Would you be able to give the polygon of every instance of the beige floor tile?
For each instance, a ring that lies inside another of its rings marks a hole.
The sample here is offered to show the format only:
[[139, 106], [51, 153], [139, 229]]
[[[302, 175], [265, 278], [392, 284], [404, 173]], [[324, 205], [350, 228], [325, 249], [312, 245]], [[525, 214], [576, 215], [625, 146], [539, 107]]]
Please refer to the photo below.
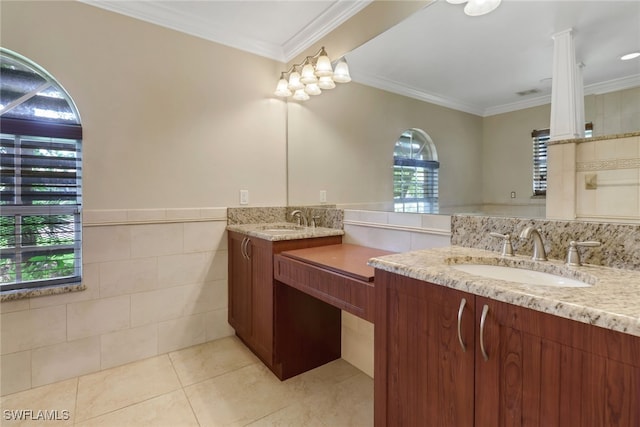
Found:
[[185, 388], [186, 393], [201, 426], [244, 426], [279, 410], [290, 404], [293, 397], [290, 387], [280, 381], [262, 364], [253, 364], [240, 369]]
[[170, 353], [169, 356], [183, 386], [191, 385], [241, 368], [245, 366], [259, 362], [259, 359], [236, 337], [225, 338]]
[[325, 427], [321, 420], [315, 415], [311, 407], [307, 405], [302, 405], [294, 403], [278, 411], [247, 425], [247, 427]]
[[310, 405], [313, 409], [313, 413], [320, 418], [327, 427], [368, 427], [373, 426], [373, 379], [362, 372], [328, 389], [325, 393], [312, 396], [306, 399], [302, 404]]
[[78, 382], [77, 421], [82, 421], [147, 400], [178, 389], [181, 387], [176, 374], [167, 355], [152, 358], [80, 377]]
[[81, 427], [189, 427], [197, 427], [198, 424], [194, 414], [183, 390], [177, 390], [134, 405], [76, 424]]
[[342, 359], [338, 359], [331, 362], [287, 380], [284, 382], [291, 390], [298, 400], [301, 400], [312, 395], [332, 390], [335, 385], [361, 373], [358, 369]]
[[[49, 426], [53, 425], [60, 426], [69, 426], [73, 425], [75, 414], [75, 407], [78, 378], [71, 379], [47, 385], [5, 396], [0, 399], [0, 407], [2, 411], [0, 425], [5, 426]], [[41, 417], [51, 417], [45, 420]]]
[[288, 406], [248, 425], [252, 427], [269, 426], [313, 427], [317, 426], [328, 427], [373, 427], [373, 380], [343, 360], [337, 360], [286, 381], [292, 391], [292, 398]]

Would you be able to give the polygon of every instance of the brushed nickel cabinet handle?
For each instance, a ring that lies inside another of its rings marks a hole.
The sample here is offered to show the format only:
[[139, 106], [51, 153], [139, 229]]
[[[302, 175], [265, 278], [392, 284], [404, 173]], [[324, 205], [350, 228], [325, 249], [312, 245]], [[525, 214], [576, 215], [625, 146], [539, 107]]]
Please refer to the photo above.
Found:
[[457, 327], [458, 339], [463, 352], [466, 352], [466, 346], [463, 340], [461, 326], [462, 318], [466, 303], [467, 302], [465, 298], [462, 298], [461, 301], [458, 312], [458, 318], [457, 316], [458, 322]]
[[248, 259], [249, 259], [249, 256], [247, 251], [247, 247], [249, 242], [249, 238], [248, 237], [244, 237], [241, 244], [241, 251], [243, 258]]
[[480, 347], [482, 355], [485, 361], [489, 361], [489, 357], [486, 351], [486, 350], [484, 342], [484, 332], [487, 315], [489, 310], [489, 306], [485, 304], [482, 311], [480, 325]]
[[248, 260], [251, 259], [251, 240], [248, 236], [247, 239], [247, 241], [245, 245], [245, 250], [246, 256]]

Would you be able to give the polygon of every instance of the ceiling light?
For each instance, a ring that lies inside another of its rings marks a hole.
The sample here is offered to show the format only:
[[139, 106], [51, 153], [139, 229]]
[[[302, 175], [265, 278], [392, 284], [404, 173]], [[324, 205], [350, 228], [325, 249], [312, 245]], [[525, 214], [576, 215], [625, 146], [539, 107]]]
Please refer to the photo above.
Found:
[[292, 94], [291, 90], [289, 89], [288, 84], [289, 84], [285, 77], [285, 73], [281, 73], [281, 77], [279, 81], [278, 82], [277, 87], [275, 93], [278, 96], [284, 97], [291, 96]]
[[347, 83], [351, 81], [351, 78], [349, 72], [349, 68], [345, 58], [342, 58], [336, 65], [334, 70], [333, 81], [340, 83]]
[[460, 4], [467, 3], [464, 8], [464, 13], [469, 16], [480, 16], [489, 13], [497, 8], [500, 4], [502, 0], [447, 0], [448, 3], [453, 4]]
[[312, 84], [307, 84], [304, 90], [306, 93], [313, 96], [320, 95], [322, 92], [320, 88], [317, 83], [310, 83]]
[[332, 89], [336, 87], [334, 80], [329, 76], [319, 77], [319, 81], [318, 85], [320, 89], [324, 89], [327, 90]]
[[309, 99], [310, 98], [308, 94], [306, 93], [304, 89], [298, 89], [300, 90], [296, 90], [293, 96], [293, 99], [300, 101], [305, 101]]
[[620, 57], [620, 59], [624, 61], [634, 59], [640, 57], [640, 52], [635, 52], [627, 54], [626, 54]]
[[317, 84], [318, 80], [315, 74], [315, 70], [313, 64], [309, 62], [311, 57], [308, 57], [305, 64], [302, 69], [300, 81], [306, 85], [311, 84]]
[[335, 82], [344, 83], [351, 81], [348, 66], [344, 57], [336, 64], [335, 73], [331, 61], [323, 46], [315, 55], [306, 57], [304, 61], [300, 64], [295, 64], [290, 67], [288, 71], [282, 72], [275, 91], [275, 95], [281, 97], [288, 97], [292, 95], [293, 99], [302, 101], [310, 99], [309, 95], [320, 95], [323, 90], [327, 90], [335, 88]]
[[315, 71], [315, 75], [319, 77], [329, 77], [333, 75], [333, 69], [329, 58], [324, 48], [322, 48], [318, 59], [316, 64]]
[[[295, 91], [300, 89], [304, 89], [304, 85], [300, 80], [300, 74], [294, 69], [292, 70], [294, 70], [289, 76], [288, 87], [291, 91]], [[287, 73], [283, 73], [281, 75], [285, 74]], [[280, 96], [282, 95], [277, 95]]]

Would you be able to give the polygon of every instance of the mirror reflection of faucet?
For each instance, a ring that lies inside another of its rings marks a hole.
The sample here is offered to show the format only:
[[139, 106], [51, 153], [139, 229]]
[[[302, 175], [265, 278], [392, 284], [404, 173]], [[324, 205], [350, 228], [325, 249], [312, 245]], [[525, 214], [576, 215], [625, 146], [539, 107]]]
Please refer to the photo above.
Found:
[[301, 210], [295, 210], [291, 212], [290, 216], [293, 220], [295, 218], [297, 221], [297, 225], [299, 226], [303, 226], [307, 227], [307, 220], [305, 216], [303, 214]]

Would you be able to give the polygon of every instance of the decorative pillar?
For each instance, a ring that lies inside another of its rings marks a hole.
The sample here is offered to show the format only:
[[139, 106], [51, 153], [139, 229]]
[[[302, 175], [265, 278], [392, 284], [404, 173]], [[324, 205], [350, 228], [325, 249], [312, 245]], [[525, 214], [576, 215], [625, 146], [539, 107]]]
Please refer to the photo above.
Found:
[[584, 95], [582, 73], [582, 64], [576, 64], [574, 40], [572, 28], [552, 35], [554, 43], [553, 70], [550, 127], [550, 145], [548, 149], [548, 165], [546, 210], [548, 218], [559, 219], [575, 219], [576, 213], [576, 170], [575, 161], [576, 143], [567, 143], [552, 145], [553, 141], [580, 138], [584, 136]]

